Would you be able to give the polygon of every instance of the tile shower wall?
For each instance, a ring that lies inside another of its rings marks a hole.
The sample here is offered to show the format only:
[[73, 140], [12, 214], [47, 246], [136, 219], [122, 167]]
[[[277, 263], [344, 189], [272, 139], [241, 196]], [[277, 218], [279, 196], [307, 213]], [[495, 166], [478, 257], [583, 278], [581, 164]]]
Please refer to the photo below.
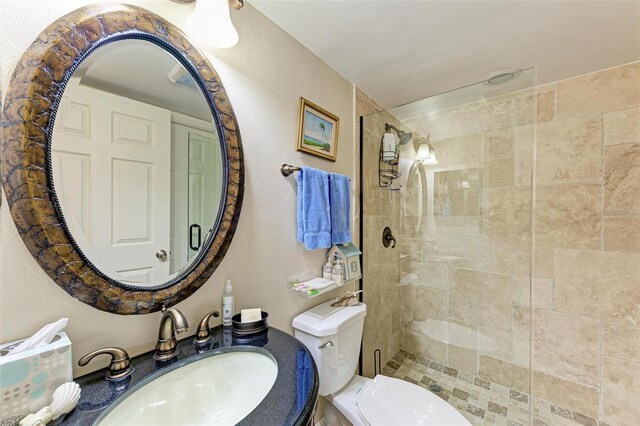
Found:
[[400, 220], [400, 205], [399, 192], [378, 187], [378, 163], [380, 143], [386, 122], [396, 125], [401, 125], [397, 119], [384, 111], [380, 105], [360, 90], [356, 88], [356, 117], [382, 111], [374, 115], [375, 123], [366, 119], [363, 131], [363, 200], [361, 213], [363, 222], [363, 286], [364, 290], [363, 299], [368, 309], [363, 332], [363, 374], [370, 377], [374, 375], [373, 353], [376, 348], [381, 348], [381, 365], [385, 364], [400, 349], [402, 332], [399, 321], [400, 311], [397, 287], [400, 275], [400, 255], [398, 250], [386, 249], [381, 245], [381, 237], [384, 227], [398, 228]]
[[535, 397], [563, 406], [612, 425], [640, 425], [640, 61], [544, 86], [539, 92], [537, 142], [536, 269], [534, 275], [534, 293], [533, 332], [533, 393]]
[[[640, 191], [640, 62], [537, 87], [537, 154], [534, 271], [530, 280], [529, 271], [531, 144], [530, 96], [517, 94], [452, 109], [402, 123], [419, 136], [430, 134], [440, 164], [427, 167], [430, 190], [427, 217], [417, 217], [410, 181], [404, 198], [398, 192], [386, 195], [377, 189], [368, 197], [377, 168], [377, 152], [383, 123], [365, 122], [365, 188], [363, 214], [365, 235], [378, 232], [379, 222], [399, 220], [400, 260], [372, 248], [365, 258], [377, 283], [365, 280], [365, 293], [370, 290], [372, 303], [382, 303], [381, 291], [394, 294], [386, 299], [399, 309], [392, 310], [391, 317], [376, 315], [365, 332], [364, 348], [365, 374], [370, 374], [367, 348], [383, 348], [383, 366], [396, 344], [407, 351], [508, 388], [528, 393], [531, 384], [533, 424], [565, 424], [561, 416], [535, 416], [540, 406], [560, 407], [573, 413], [574, 420], [584, 424], [640, 425]], [[478, 201], [456, 197], [447, 181], [456, 179], [479, 185]], [[477, 204], [475, 219], [469, 209]], [[377, 243], [377, 234], [366, 237]], [[391, 210], [396, 207], [398, 219]]]

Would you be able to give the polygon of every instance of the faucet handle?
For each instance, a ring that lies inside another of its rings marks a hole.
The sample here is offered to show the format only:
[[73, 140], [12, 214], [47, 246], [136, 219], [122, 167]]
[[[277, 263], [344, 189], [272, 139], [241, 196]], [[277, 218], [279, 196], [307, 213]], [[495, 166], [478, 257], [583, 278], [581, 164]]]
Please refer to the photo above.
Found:
[[209, 322], [212, 317], [219, 317], [219, 311], [212, 311], [204, 316], [199, 323], [197, 327], [196, 337], [194, 339], [194, 343], [197, 345], [202, 345], [208, 343], [212, 338], [212, 336], [209, 327]]
[[123, 379], [131, 375], [134, 369], [131, 365], [130, 358], [126, 350], [118, 347], [108, 347], [91, 352], [85, 355], [78, 360], [78, 365], [83, 366], [87, 365], [95, 356], [106, 354], [111, 355], [111, 362], [109, 366], [109, 372], [106, 376], [107, 380], [118, 380]]

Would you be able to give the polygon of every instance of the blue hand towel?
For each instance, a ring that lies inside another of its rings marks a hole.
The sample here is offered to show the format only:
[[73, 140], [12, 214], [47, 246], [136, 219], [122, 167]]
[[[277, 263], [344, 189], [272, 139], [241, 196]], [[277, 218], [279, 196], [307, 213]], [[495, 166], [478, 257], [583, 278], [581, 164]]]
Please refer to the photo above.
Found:
[[298, 191], [297, 212], [298, 242], [304, 242], [307, 250], [326, 248], [331, 247], [331, 226], [329, 196], [329, 176], [327, 172], [320, 170], [307, 167], [303, 167], [298, 176]]
[[350, 243], [352, 239], [350, 229], [350, 178], [344, 175], [331, 173], [329, 177], [330, 195], [331, 234], [331, 239], [332, 243], [337, 244]]

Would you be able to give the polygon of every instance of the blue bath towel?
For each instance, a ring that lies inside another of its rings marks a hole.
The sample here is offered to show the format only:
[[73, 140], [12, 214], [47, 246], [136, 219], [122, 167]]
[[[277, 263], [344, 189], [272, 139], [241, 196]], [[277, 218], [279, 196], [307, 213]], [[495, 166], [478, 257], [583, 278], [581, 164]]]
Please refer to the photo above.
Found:
[[350, 243], [352, 239], [350, 229], [350, 178], [344, 175], [331, 173], [329, 176], [330, 198], [331, 232], [331, 239], [332, 243], [337, 244]]
[[329, 195], [329, 176], [327, 172], [320, 170], [307, 167], [303, 167], [299, 173], [298, 180], [297, 223], [297, 236], [298, 242], [304, 242], [306, 250], [310, 250], [328, 248], [331, 246], [331, 225]]

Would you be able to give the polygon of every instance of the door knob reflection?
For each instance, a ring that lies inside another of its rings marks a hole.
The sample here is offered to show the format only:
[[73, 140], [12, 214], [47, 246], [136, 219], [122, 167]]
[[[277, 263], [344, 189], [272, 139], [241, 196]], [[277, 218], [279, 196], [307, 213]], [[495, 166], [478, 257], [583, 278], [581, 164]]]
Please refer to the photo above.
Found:
[[161, 261], [165, 261], [167, 258], [167, 252], [164, 250], [160, 250], [158, 251], [157, 251], [155, 255], [156, 255], [157, 259], [159, 259]]

